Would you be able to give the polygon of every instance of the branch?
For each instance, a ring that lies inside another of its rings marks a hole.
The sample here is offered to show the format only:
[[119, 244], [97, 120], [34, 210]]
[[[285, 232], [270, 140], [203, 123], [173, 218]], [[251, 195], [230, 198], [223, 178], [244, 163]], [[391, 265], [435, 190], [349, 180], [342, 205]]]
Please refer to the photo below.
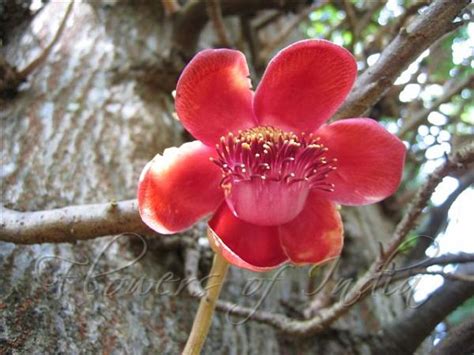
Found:
[[63, 18], [57, 31], [49, 45], [43, 50], [41, 54], [28, 65], [18, 73], [18, 74], [22, 82], [24, 80], [45, 61], [52, 49], [58, 41], [63, 33], [66, 26], [67, 21], [73, 9], [74, 1], [71, 1], [67, 6], [66, 11]]
[[[379, 343], [374, 346], [373, 353], [396, 354], [412, 354], [418, 347], [421, 343], [443, 319], [468, 299], [474, 295], [474, 283], [455, 280], [445, 280], [444, 285], [434, 292], [426, 301], [394, 323], [390, 324], [382, 330]], [[474, 264], [471, 263], [459, 268], [459, 273], [474, 275]], [[390, 347], [386, 346], [390, 343]]]
[[459, 185], [440, 206], [433, 207], [429, 213], [429, 218], [424, 228], [420, 231], [419, 235], [427, 237], [418, 240], [416, 245], [410, 252], [406, 259], [409, 261], [418, 260], [424, 257], [426, 249], [431, 245], [434, 239], [446, 226], [448, 213], [450, 208], [457, 199], [466, 189], [474, 184], [474, 171], [470, 171], [466, 174], [464, 174], [458, 179]]
[[474, 343], [472, 340], [474, 332], [474, 317], [472, 316], [459, 325], [450, 330], [446, 337], [433, 349], [432, 355], [460, 354], [474, 354]]
[[199, 245], [195, 244], [186, 248], [184, 252], [185, 262], [184, 261], [185, 276], [187, 280], [187, 290], [191, 296], [199, 299], [204, 296], [206, 293], [201, 285], [198, 277], [199, 261], [201, 253], [200, 252]]
[[350, 96], [336, 114], [335, 118], [355, 117], [360, 116], [380, 99], [392, 85], [401, 72], [425, 50], [438, 39], [457, 28], [460, 23], [453, 23], [453, 21], [470, 2], [469, 0], [455, 0], [451, 1], [441, 0], [436, 0], [406, 28], [402, 28], [399, 33], [385, 49], [376, 63], [365, 71], [358, 79]]
[[129, 200], [125, 201], [76, 206], [37, 212], [20, 212], [11, 210], [0, 206], [0, 240], [17, 244], [25, 244], [74, 242], [80, 240], [92, 239], [97, 237], [131, 232], [148, 235], [155, 234], [142, 221], [138, 213], [136, 200]]

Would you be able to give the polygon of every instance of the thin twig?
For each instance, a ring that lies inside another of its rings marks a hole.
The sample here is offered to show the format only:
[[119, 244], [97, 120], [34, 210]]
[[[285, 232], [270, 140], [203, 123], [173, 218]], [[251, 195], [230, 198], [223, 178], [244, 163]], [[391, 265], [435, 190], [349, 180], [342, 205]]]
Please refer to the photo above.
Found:
[[436, 100], [428, 107], [421, 110], [417, 113], [411, 117], [403, 119], [403, 125], [399, 131], [398, 136], [403, 138], [410, 132], [416, 132], [416, 130], [424, 121], [431, 112], [435, 110], [441, 105], [445, 103], [450, 101], [453, 97], [461, 92], [464, 88], [472, 86], [474, 82], [474, 75], [471, 75], [457, 82], [443, 91], [443, 95]]
[[434, 266], [441, 266], [457, 264], [463, 264], [474, 263], [474, 254], [466, 253], [461, 253], [457, 254], [448, 254], [437, 257], [427, 259], [415, 264], [400, 268], [395, 268], [386, 270], [382, 270], [373, 277], [377, 280], [376, 284], [381, 285], [388, 284], [422, 274], [429, 275], [439, 275], [445, 278], [465, 281], [474, 282], [474, 278], [472, 275], [468, 275], [449, 273], [442, 271], [438, 271], [428, 270], [429, 267]]
[[255, 31], [259, 31], [280, 18], [283, 14], [283, 13], [279, 11], [275, 11], [275, 12], [263, 15], [261, 18], [257, 19], [257, 20], [254, 26], [255, 27]]
[[423, 268], [425, 269], [431, 266], [436, 265], [444, 265], [465, 263], [474, 262], [474, 254], [461, 252], [456, 254], [447, 254], [436, 257], [431, 257], [411, 265], [406, 266], [402, 268], [397, 269], [397, 272], [404, 272], [413, 269], [419, 269]]
[[348, 49], [352, 52], [354, 51], [354, 44], [356, 41], [358, 37], [357, 24], [358, 21], [354, 6], [353, 5], [350, 0], [343, 0], [343, 5], [346, 15], [346, 17], [349, 29], [352, 34], [352, 39], [350, 42]]
[[[173, 27], [172, 40], [172, 47], [171, 54], [174, 60], [177, 55], [180, 59], [189, 59], [195, 52], [200, 35], [209, 18], [206, 12], [206, 3], [203, 1], [188, 1], [177, 14], [176, 20]], [[241, 15], [244, 13], [254, 13], [257, 11], [268, 9], [277, 9], [281, 11], [295, 10], [302, 2], [302, 0], [256, 1], [251, 0], [226, 0], [221, 3], [222, 13], [223, 16], [234, 15]]]
[[378, 258], [374, 265], [377, 269], [381, 267], [394, 256], [398, 248], [402, 244], [409, 232], [414, 226], [438, 184], [450, 173], [459, 169], [465, 168], [469, 164], [474, 162], [474, 142], [464, 148], [448, 157], [444, 164], [437, 168], [430, 176], [427, 181], [423, 184], [400, 222], [397, 226], [390, 244], [385, 251], [384, 255]]
[[66, 26], [67, 21], [73, 9], [74, 1], [70, 1], [67, 7], [66, 11], [58, 29], [52, 40], [48, 46], [43, 50], [41, 54], [23, 69], [19, 71], [18, 75], [21, 80], [25, 80], [32, 72], [42, 65], [48, 56], [52, 49], [61, 37], [62, 33], [63, 33]]
[[260, 70], [263, 66], [263, 63], [258, 59], [260, 58], [258, 54], [259, 46], [259, 40], [255, 28], [252, 27], [250, 17], [246, 16], [240, 16], [240, 25], [243, 39], [247, 42], [250, 58], [257, 75], [258, 75]]
[[474, 282], [474, 276], [470, 275], [460, 274], [450, 273], [442, 271], [433, 271], [423, 270], [425, 271], [421, 271], [417, 272], [417, 275], [425, 275], [442, 276], [443, 278], [452, 280], [457, 281], [470, 282]]
[[226, 29], [224, 23], [220, 1], [221, 0], [206, 0], [206, 9], [215, 31], [218, 38], [219, 44], [224, 47], [228, 47], [228, 48], [232, 47], [230, 39]]
[[424, 228], [421, 229], [418, 234], [425, 237], [418, 240], [415, 247], [411, 249], [409, 254], [404, 258], [406, 262], [413, 261], [418, 261], [424, 258], [426, 249], [432, 244], [434, 240], [433, 236], [437, 236], [447, 225], [448, 215], [449, 210], [458, 197], [468, 188], [474, 185], [474, 168], [462, 174], [458, 178], [458, 186], [441, 205], [432, 207], [429, 212], [429, 218], [425, 224]]
[[[258, 311], [250, 307], [240, 306], [228, 301], [218, 300], [216, 306], [216, 310], [227, 313], [227, 314], [237, 316], [245, 320], [250, 319], [276, 327], [278, 329], [284, 329], [286, 323], [294, 321], [292, 319], [282, 315], [270, 312], [262, 311]], [[188, 246], [185, 251], [185, 269], [187, 281], [187, 289], [190, 295], [198, 299], [204, 296], [205, 292], [198, 278], [198, 270], [199, 260], [201, 256], [200, 249], [195, 246]]]
[[358, 38], [364, 29], [368, 26], [371, 21], [374, 14], [380, 9], [385, 6], [387, 0], [379, 0], [377, 1], [369, 2], [370, 7], [366, 9], [364, 9], [363, 17], [356, 22], [354, 37]]

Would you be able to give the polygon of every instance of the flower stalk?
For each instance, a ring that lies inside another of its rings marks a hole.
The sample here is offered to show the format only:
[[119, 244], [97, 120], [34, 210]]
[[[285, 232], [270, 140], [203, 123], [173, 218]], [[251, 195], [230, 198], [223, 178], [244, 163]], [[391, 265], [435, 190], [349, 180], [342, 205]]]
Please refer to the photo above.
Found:
[[206, 288], [206, 294], [201, 299], [199, 306], [192, 328], [191, 332], [183, 352], [183, 355], [199, 355], [207, 337], [208, 332], [210, 328], [215, 307], [221, 291], [229, 265], [229, 264], [221, 255], [216, 253], [214, 257]]

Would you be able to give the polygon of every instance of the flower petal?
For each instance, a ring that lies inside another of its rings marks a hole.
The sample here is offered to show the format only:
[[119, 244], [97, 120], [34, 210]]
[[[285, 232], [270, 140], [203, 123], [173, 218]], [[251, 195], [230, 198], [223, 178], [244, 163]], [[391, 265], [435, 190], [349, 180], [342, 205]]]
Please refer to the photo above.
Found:
[[250, 88], [249, 72], [245, 57], [240, 51], [225, 49], [212, 49], [199, 52], [186, 67], [178, 80], [176, 92], [176, 111], [184, 127], [196, 138], [208, 145], [213, 146], [218, 142], [220, 137], [232, 131], [254, 127], [256, 122], [252, 107], [253, 93]]
[[273, 269], [285, 263], [288, 259], [281, 247], [278, 235], [278, 228], [274, 226], [259, 226], [244, 222], [233, 215], [226, 203], [223, 203], [211, 220], [209, 222], [209, 228], [208, 235], [211, 245], [215, 252], [219, 253], [230, 263], [239, 267], [254, 271], [265, 271]]
[[312, 191], [309, 196], [304, 209], [294, 220], [284, 225], [280, 226], [280, 237], [283, 248], [291, 261], [296, 264], [318, 264], [340, 255], [343, 244], [343, 231], [341, 219], [334, 203], [325, 199], [316, 192]]
[[325, 40], [305, 40], [296, 43], [284, 49], [275, 56], [269, 64], [257, 89], [255, 96], [255, 113], [261, 125], [269, 125], [287, 130], [312, 132], [334, 114], [345, 98], [350, 90], [356, 77], [357, 69], [355, 60], [349, 52], [343, 48]]
[[138, 205], [140, 214], [144, 222], [150, 227], [160, 233], [165, 234], [175, 233], [186, 229], [203, 217], [216, 210], [224, 198], [223, 191], [220, 187], [221, 173], [219, 168], [209, 161], [209, 157], [215, 154], [215, 150], [197, 141], [182, 144], [179, 148], [174, 147], [165, 150], [162, 156], [158, 155], [146, 165], [141, 175], [138, 188]]
[[337, 158], [337, 170], [329, 174], [327, 181], [335, 185], [335, 191], [322, 193], [329, 199], [345, 205], [361, 205], [375, 203], [393, 194], [397, 189], [401, 181], [406, 151], [404, 144], [395, 136], [387, 131], [374, 120], [365, 118], [355, 118], [338, 121], [323, 127], [314, 134], [321, 137], [321, 142], [328, 147], [327, 158]]

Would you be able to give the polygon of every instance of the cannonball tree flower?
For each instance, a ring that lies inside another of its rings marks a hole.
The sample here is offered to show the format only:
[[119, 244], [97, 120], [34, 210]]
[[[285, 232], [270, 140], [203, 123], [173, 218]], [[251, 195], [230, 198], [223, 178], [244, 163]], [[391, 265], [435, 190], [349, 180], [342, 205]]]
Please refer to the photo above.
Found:
[[141, 175], [138, 192], [139, 210], [144, 222], [159, 233], [170, 234], [186, 230], [203, 217], [213, 214], [208, 224], [211, 247], [231, 264], [254, 271], [265, 271], [289, 262], [296, 264], [318, 264], [339, 255], [343, 244], [343, 229], [337, 205], [363, 205], [377, 202], [394, 193], [400, 183], [406, 151], [403, 143], [374, 120], [367, 118], [349, 118], [329, 124], [324, 124], [336, 111], [350, 91], [356, 76], [356, 62], [350, 53], [343, 48], [324, 40], [303, 40], [283, 49], [270, 62], [255, 92], [251, 88], [246, 60], [240, 51], [225, 49], [212, 49], [199, 52], [181, 73], [176, 90], [176, 110], [182, 124], [197, 140], [166, 150], [147, 164]]

